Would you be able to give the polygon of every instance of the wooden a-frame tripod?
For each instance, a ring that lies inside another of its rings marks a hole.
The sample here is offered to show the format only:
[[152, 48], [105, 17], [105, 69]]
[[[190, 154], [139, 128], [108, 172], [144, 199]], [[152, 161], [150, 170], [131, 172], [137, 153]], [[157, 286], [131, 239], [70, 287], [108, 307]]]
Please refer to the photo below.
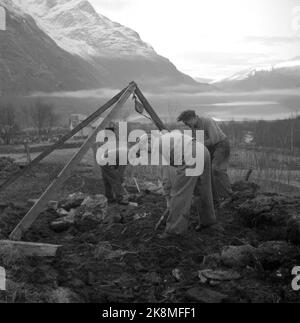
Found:
[[[160, 130], [166, 129], [163, 123], [142, 93], [135, 82], [131, 82], [130, 84], [114, 97], [91, 115], [80, 124], [53, 145], [48, 148], [37, 157], [23, 169], [14, 174], [13, 176], [0, 185], [0, 191], [5, 189], [20, 177], [26, 173], [56, 149], [60, 147], [69, 139], [85, 127], [98, 119], [101, 115], [115, 104], [115, 105], [101, 123], [96, 128], [84, 143], [79, 150], [71, 159], [64, 168], [24, 217], [12, 232], [9, 237], [13, 246], [17, 246], [23, 250], [29, 248], [33, 253], [36, 252], [43, 254], [42, 250], [46, 250], [45, 253], [53, 253], [53, 249], [51, 245], [26, 243], [20, 242], [12, 242], [21, 239], [23, 235], [31, 226], [45, 208], [51, 198], [59, 189], [70, 175], [75, 166], [80, 162], [86, 153], [92, 146], [94, 144], [97, 133], [106, 128], [111, 120], [132, 94], [136, 95], [142, 104], [156, 126]], [[7, 241], [0, 241], [0, 244], [8, 244], [9, 240]]]

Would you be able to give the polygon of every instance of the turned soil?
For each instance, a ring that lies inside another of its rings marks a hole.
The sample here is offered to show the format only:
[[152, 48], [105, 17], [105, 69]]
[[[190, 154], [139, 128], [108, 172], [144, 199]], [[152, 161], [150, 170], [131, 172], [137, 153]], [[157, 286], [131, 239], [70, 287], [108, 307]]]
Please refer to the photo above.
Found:
[[[8, 278], [7, 293], [0, 294], [0, 300], [4, 302], [206, 302], [213, 300], [227, 302], [300, 302], [300, 293], [293, 291], [291, 286], [293, 266], [300, 266], [300, 256], [299, 245], [288, 242], [287, 235], [287, 224], [291, 217], [300, 214], [300, 196], [288, 196], [256, 192], [256, 187], [236, 185], [234, 199], [217, 210], [217, 214], [220, 227], [196, 233], [197, 217], [193, 208], [191, 214], [191, 223], [189, 231], [186, 235], [175, 239], [161, 240], [157, 235], [163, 232], [164, 225], [155, 233], [154, 226], [166, 208], [164, 200], [160, 195], [146, 194], [140, 199], [138, 207], [128, 206], [115, 206], [109, 208], [109, 212], [116, 212], [121, 216], [117, 223], [86, 226], [74, 225], [64, 232], [56, 233], [51, 230], [50, 223], [58, 218], [55, 211], [47, 210], [41, 214], [30, 230], [24, 236], [23, 241], [50, 243], [62, 245], [55, 258], [25, 258], [10, 251], [0, 251], [0, 266], [6, 267]], [[44, 164], [39, 166], [4, 192], [0, 192], [0, 239], [7, 239], [10, 233], [30, 208], [29, 199], [38, 198], [61, 166]], [[73, 193], [82, 192], [87, 195], [103, 194], [103, 185], [101, 180], [94, 177], [92, 169], [78, 168], [54, 199], [60, 200]], [[282, 245], [283, 253], [276, 253], [260, 258], [255, 257], [241, 264], [237, 258], [230, 266], [222, 261], [221, 254], [225, 247], [232, 246], [238, 247], [249, 246], [256, 248], [268, 241]], [[230, 280], [214, 279], [203, 282], [199, 277], [198, 271], [206, 269], [228, 271], [233, 271], [238, 274], [239, 278]]]

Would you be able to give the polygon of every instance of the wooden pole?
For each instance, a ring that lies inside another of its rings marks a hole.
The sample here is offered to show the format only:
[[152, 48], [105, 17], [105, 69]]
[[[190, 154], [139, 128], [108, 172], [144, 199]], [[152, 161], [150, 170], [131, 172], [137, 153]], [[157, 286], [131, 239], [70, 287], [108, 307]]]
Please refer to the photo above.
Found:
[[134, 91], [136, 87], [134, 83], [130, 83], [130, 84], [125, 91], [115, 106], [105, 118], [100, 125], [97, 126], [97, 127], [89, 137], [80, 149], [73, 157], [64, 168], [58, 176], [50, 185], [40, 198], [31, 209], [24, 217], [10, 235], [10, 240], [20, 240], [24, 232], [28, 230], [39, 215], [45, 208], [48, 202], [57, 192], [71, 173], [75, 166], [79, 163], [86, 153], [92, 146], [99, 131], [106, 128], [110, 120], [119, 109], [123, 106], [130, 96]]
[[24, 142], [25, 151], [27, 159], [27, 162], [28, 164], [31, 163], [32, 160], [31, 159], [30, 150], [29, 145], [27, 141]]
[[253, 171], [253, 168], [250, 168], [247, 172], [245, 177], [245, 181], [248, 182]]
[[124, 93], [128, 88], [128, 86], [118, 94], [104, 105], [96, 111], [70, 132], [64, 136], [57, 142], [48, 148], [22, 169], [13, 174], [13, 175], [0, 185], [0, 192], [5, 189], [10, 185], [40, 162], [42, 160], [49, 155], [56, 149], [62, 146], [67, 140], [71, 138], [77, 133], [92, 122], [119, 100]]
[[25, 256], [47, 257], [55, 257], [59, 248], [62, 246], [60, 245], [47, 244], [41, 243], [25, 242], [6, 240], [0, 240], [0, 247], [2, 250], [6, 248], [11, 248], [16, 251], [20, 253], [20, 255]]

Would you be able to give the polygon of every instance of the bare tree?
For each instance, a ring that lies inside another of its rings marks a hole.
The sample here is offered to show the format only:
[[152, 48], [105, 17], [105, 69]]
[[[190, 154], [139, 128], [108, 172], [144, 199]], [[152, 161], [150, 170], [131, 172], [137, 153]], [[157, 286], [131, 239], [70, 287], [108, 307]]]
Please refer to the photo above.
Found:
[[37, 100], [33, 106], [31, 107], [30, 112], [31, 118], [34, 126], [38, 131], [39, 136], [44, 132], [48, 133], [55, 124], [57, 117], [54, 111], [54, 109], [53, 105], [44, 102], [40, 100]]
[[14, 136], [18, 130], [18, 125], [16, 119], [16, 115], [14, 107], [10, 104], [4, 104], [0, 105], [0, 136], [5, 143], [5, 144], [9, 145], [11, 142]]

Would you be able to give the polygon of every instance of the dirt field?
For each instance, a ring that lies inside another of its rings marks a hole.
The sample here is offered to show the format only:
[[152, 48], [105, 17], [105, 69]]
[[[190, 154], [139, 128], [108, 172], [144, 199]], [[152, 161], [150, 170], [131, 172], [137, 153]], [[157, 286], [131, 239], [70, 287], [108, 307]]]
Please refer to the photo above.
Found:
[[[11, 250], [0, 250], [0, 266], [5, 267], [8, 274], [7, 293], [0, 294], [2, 302], [214, 302], [300, 302], [300, 293], [292, 290], [291, 284], [293, 267], [300, 265], [300, 254], [299, 243], [293, 234], [288, 235], [288, 225], [292, 217], [300, 214], [300, 197], [290, 197], [273, 194], [256, 193], [256, 185], [249, 186], [237, 185], [235, 197], [232, 202], [217, 211], [220, 228], [196, 232], [194, 228], [197, 223], [196, 213], [192, 210], [189, 233], [179, 239], [160, 240], [157, 235], [163, 231], [163, 225], [158, 232], [154, 232], [155, 225], [166, 207], [162, 196], [150, 194], [143, 197], [138, 208], [126, 206], [110, 208], [108, 212], [116, 212], [120, 217], [116, 223], [87, 226], [79, 224], [71, 226], [67, 231], [56, 233], [50, 229], [50, 223], [60, 217], [54, 211], [48, 210], [44, 212], [33, 226], [24, 236], [25, 241], [59, 244], [63, 245], [56, 258], [25, 258]], [[44, 163], [9, 188], [5, 193], [1, 193], [0, 238], [5, 239], [29, 209], [28, 199], [37, 198], [62, 166]], [[96, 179], [91, 168], [79, 167], [55, 198], [59, 200], [74, 192], [81, 192], [88, 195], [103, 193], [103, 186], [100, 179]], [[294, 243], [289, 243], [287, 237], [294, 237]], [[202, 274], [198, 272], [203, 270], [213, 270]], [[136, 219], [136, 215], [142, 215], [140, 219]]]

